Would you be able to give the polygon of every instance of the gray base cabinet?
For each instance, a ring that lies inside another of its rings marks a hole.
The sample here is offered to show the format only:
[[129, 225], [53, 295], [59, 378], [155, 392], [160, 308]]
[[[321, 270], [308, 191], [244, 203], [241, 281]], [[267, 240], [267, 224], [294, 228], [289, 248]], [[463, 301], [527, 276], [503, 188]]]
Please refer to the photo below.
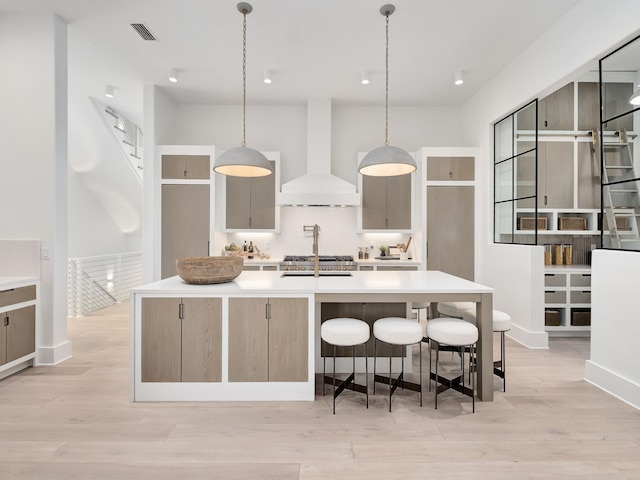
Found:
[[229, 382], [305, 382], [308, 378], [308, 300], [304, 298], [229, 298]]
[[142, 330], [142, 351], [141, 374], [143, 382], [220, 382], [222, 377], [222, 301], [218, 298], [144, 298], [142, 302], [141, 326]]
[[[36, 354], [36, 312], [37, 290], [36, 284], [0, 290], [0, 378], [9, 375], [15, 371], [33, 364]], [[21, 359], [25, 361], [12, 365], [11, 363]]]

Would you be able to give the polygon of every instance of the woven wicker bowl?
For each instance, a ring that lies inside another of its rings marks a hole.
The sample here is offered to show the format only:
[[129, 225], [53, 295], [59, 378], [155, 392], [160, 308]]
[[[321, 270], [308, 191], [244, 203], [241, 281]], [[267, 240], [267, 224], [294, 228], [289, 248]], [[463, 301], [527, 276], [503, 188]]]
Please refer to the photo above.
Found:
[[229, 282], [233, 280], [242, 272], [243, 264], [243, 257], [239, 256], [226, 257], [222, 256], [211, 256], [207, 257], [184, 257], [176, 260], [176, 267], [178, 275], [186, 282], [192, 284], [212, 284]]

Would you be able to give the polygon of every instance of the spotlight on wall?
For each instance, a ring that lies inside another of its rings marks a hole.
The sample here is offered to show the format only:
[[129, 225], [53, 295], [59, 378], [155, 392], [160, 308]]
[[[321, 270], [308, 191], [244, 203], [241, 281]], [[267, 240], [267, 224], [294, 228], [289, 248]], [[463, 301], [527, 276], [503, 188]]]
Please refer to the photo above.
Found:
[[177, 69], [173, 68], [172, 67], [169, 71], [168, 78], [169, 81], [173, 83], [177, 83], [178, 81], [178, 73]]
[[113, 98], [114, 96], [114, 90], [113, 86], [109, 86], [108, 84], [105, 89], [105, 96], [109, 98]]
[[463, 71], [459, 70], [460, 71], [456, 71], [454, 75], [454, 84], [457, 85], [462, 85], [464, 82], [464, 78]]
[[367, 85], [370, 83], [369, 78], [368, 71], [364, 70], [361, 73], [361, 84], [366, 85]]
[[271, 84], [272, 82], [271, 70], [267, 69], [265, 69], [263, 73], [263, 82], [266, 84]]

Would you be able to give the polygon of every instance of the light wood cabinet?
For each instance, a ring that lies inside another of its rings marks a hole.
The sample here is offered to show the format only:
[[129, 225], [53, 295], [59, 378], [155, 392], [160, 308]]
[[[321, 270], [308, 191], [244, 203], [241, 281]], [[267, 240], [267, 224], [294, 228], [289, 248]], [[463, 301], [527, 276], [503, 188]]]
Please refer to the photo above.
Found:
[[0, 366], [36, 352], [35, 351], [35, 321], [36, 319], [35, 306], [31, 305], [2, 312], [0, 312], [0, 344]]
[[273, 168], [274, 173], [269, 176], [250, 178], [226, 176], [226, 230], [274, 230], [276, 226], [276, 207], [275, 202], [277, 167], [276, 161], [270, 161]]
[[410, 230], [412, 211], [411, 205], [413, 173], [390, 177], [384, 177], [362, 176], [362, 230]]
[[193, 256], [209, 256], [210, 216], [210, 186], [206, 184], [163, 184], [161, 188], [162, 202], [161, 227], [161, 279], [176, 275], [175, 262], [177, 258]]
[[141, 377], [143, 382], [220, 382], [222, 377], [222, 302], [220, 298], [195, 298], [142, 298], [141, 335]]
[[426, 162], [427, 168], [427, 180], [432, 181], [474, 181], [474, 168], [475, 162], [473, 157], [439, 157], [428, 157]]
[[577, 170], [578, 176], [576, 180], [577, 190], [577, 207], [581, 209], [599, 209], [601, 204], [600, 179], [600, 167], [599, 155], [594, 152], [591, 142], [577, 142], [578, 155], [577, 162], [578, 160]]
[[228, 376], [230, 382], [306, 382], [308, 378], [308, 300], [304, 298], [229, 298], [229, 349]]
[[574, 83], [572, 82], [538, 101], [538, 130], [556, 130], [569, 131], [574, 130]]
[[428, 270], [438, 270], [470, 280], [474, 280], [474, 186], [427, 186], [427, 219], [426, 228], [427, 246], [426, 253]]
[[[600, 130], [600, 113], [599, 111], [600, 99], [599, 83], [595, 82], [578, 82], [578, 130]], [[633, 83], [623, 82], [619, 83], [607, 82], [603, 84], [603, 119], [606, 120], [630, 110], [630, 106], [628, 100], [633, 91]], [[633, 130], [633, 115], [629, 115], [607, 122], [604, 128], [607, 131], [617, 131], [621, 129], [628, 131]]]
[[162, 179], [210, 179], [211, 174], [210, 155], [162, 155], [161, 158], [162, 171], [161, 176]]
[[574, 156], [573, 152], [574, 146], [573, 142], [558, 142], [549, 141], [539, 142], [538, 151], [538, 190], [539, 208], [554, 208], [569, 209], [573, 208], [574, 186]]

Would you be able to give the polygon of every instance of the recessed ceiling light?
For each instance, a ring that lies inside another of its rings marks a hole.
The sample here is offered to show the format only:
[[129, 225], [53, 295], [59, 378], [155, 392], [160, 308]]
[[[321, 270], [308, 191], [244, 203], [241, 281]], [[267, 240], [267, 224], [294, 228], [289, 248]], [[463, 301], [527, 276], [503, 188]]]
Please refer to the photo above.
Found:
[[114, 96], [114, 90], [113, 86], [106, 86], [105, 91], [105, 96], [109, 98], [113, 98]]
[[458, 70], [460, 71], [456, 71], [454, 75], [454, 84], [457, 85], [461, 85], [464, 83], [463, 72], [464, 71]]
[[368, 72], [367, 70], [363, 70], [361, 73], [361, 84], [366, 85], [370, 84]]
[[265, 69], [263, 73], [263, 82], [266, 84], [271, 84], [272, 82], [271, 70], [267, 69]]
[[169, 73], [168, 77], [169, 81], [173, 83], [177, 83], [178, 81], [178, 73], [177, 69], [173, 68], [172, 67], [169, 71]]

